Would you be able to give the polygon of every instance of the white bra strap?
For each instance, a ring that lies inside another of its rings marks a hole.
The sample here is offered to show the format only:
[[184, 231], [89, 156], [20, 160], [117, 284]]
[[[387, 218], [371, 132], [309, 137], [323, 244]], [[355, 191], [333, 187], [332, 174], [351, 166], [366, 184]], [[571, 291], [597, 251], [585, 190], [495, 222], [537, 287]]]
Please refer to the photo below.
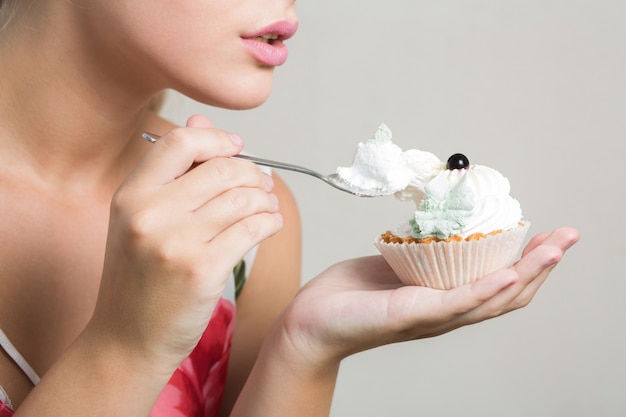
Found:
[[16, 364], [24, 373], [30, 380], [34, 384], [32, 385], [37, 385], [40, 379], [36, 372], [33, 369], [10, 341], [3, 331], [0, 328], [0, 346]]

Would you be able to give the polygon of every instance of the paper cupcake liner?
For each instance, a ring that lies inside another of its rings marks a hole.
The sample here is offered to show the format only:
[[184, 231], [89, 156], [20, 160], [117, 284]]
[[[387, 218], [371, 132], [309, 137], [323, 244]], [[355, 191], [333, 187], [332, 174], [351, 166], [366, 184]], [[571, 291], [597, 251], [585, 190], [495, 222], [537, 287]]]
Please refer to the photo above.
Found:
[[474, 282], [483, 277], [493, 272], [513, 265], [530, 226], [530, 222], [524, 222], [522, 226], [476, 240], [466, 241], [461, 241], [421, 243], [385, 243], [380, 236], [375, 240], [374, 244], [398, 276], [402, 282], [408, 285], [417, 285], [440, 289], [449, 289]]

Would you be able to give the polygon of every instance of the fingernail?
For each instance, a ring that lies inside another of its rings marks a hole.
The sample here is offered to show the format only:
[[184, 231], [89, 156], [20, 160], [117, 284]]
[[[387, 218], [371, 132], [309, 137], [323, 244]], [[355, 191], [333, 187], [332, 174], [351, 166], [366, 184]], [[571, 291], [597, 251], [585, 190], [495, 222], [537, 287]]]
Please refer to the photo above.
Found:
[[266, 189], [267, 191], [271, 191], [272, 190], [274, 186], [274, 182], [270, 174], [263, 173], [264, 179], [266, 185]]
[[279, 202], [278, 198], [275, 194], [271, 193], [270, 196], [270, 197], [274, 204], [274, 210], [278, 210], [279, 208]]
[[230, 133], [230, 131], [228, 134], [230, 138], [235, 145], [240, 146], [243, 144], [241, 137], [234, 133]]
[[277, 212], [272, 214], [278, 220], [280, 225], [282, 226], [283, 224], [283, 218], [281, 214]]

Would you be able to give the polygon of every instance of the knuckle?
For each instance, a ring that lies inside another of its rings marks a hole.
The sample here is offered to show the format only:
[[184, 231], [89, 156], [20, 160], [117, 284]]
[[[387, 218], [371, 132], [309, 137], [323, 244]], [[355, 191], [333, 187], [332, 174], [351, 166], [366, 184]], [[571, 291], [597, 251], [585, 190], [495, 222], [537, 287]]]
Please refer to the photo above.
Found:
[[218, 181], [222, 181], [227, 183], [231, 182], [234, 176], [234, 171], [230, 162], [227, 158], [215, 158], [210, 161], [212, 169]]
[[533, 298], [533, 294], [526, 294], [524, 293], [522, 294], [516, 298], [512, 304], [512, 308], [515, 310], [523, 308], [529, 305]]
[[242, 220], [244, 221], [239, 222], [239, 226], [241, 230], [242, 235], [252, 240], [258, 240], [261, 234], [261, 227], [258, 221], [252, 217]]
[[163, 141], [166, 146], [174, 148], [182, 148], [186, 147], [189, 142], [189, 139], [185, 129], [178, 127], [173, 129], [163, 138], [159, 141]]
[[144, 209], [142, 210], [138, 210], [127, 216], [126, 225], [127, 223], [127, 238], [132, 242], [141, 242], [148, 239], [154, 233], [155, 225], [155, 215], [152, 210]]
[[129, 198], [131, 193], [127, 193], [125, 188], [119, 188], [113, 195], [111, 201], [110, 208], [111, 212], [115, 214], [119, 213], [123, 213], [130, 204]]
[[234, 189], [227, 193], [228, 203], [231, 209], [235, 212], [239, 212], [244, 211], [251, 206], [251, 200], [248, 195], [249, 194], [240, 189]]
[[254, 163], [250, 162], [244, 162], [241, 166], [241, 171], [242, 175], [245, 179], [246, 184], [256, 188], [263, 189], [268, 188], [268, 182], [272, 182], [272, 178], [271, 175], [264, 173], [259, 166]]
[[268, 213], [262, 213], [247, 218], [238, 223], [239, 228], [242, 235], [253, 241], [260, 241], [268, 236], [279, 228], [279, 222], [276, 217]]
[[198, 280], [202, 275], [199, 265], [191, 259], [189, 255], [184, 249], [184, 245], [178, 239], [168, 239], [160, 242], [154, 249], [152, 257], [153, 263], [157, 265], [163, 270], [171, 272], [174, 277], [174, 275], [186, 281], [191, 282]]
[[164, 238], [156, 239], [151, 235], [149, 236], [144, 235], [140, 236], [135, 236], [133, 248], [143, 261], [150, 265], [152, 269], [167, 273], [170, 276], [177, 277], [186, 281], [194, 281], [201, 275], [199, 263], [194, 261], [193, 256], [188, 250], [188, 245], [185, 244], [184, 240], [171, 236]]
[[146, 194], [137, 183], [130, 178], [127, 178], [115, 191], [112, 196], [110, 202], [110, 209], [112, 213], [126, 213], [134, 210], [141, 204], [145, 204]]
[[113, 195], [110, 205], [111, 221], [123, 228], [126, 239], [132, 242], [140, 241], [149, 235], [154, 226], [153, 224], [155, 215], [152, 210], [144, 208], [137, 207], [136, 198], [132, 190], [120, 189]]
[[253, 164], [253, 166], [254, 184], [259, 188], [263, 188], [267, 186], [267, 181], [272, 181], [272, 177], [268, 174], [265, 174], [260, 168], [260, 167], [255, 164]]
[[504, 306], [498, 305], [493, 305], [495, 306], [490, 306], [486, 311], [485, 317], [488, 318], [493, 318], [498, 317], [506, 313], [508, 310], [503, 307]]
[[179, 259], [180, 253], [179, 245], [174, 241], [170, 239], [161, 240], [158, 245], [154, 248], [153, 253], [154, 262], [159, 265], [168, 265], [170, 266], [176, 264], [178, 259]]
[[234, 213], [244, 213], [251, 214], [266, 211], [270, 212], [276, 209], [276, 203], [269, 194], [257, 189], [243, 188], [236, 188], [230, 190], [226, 195], [229, 206]]

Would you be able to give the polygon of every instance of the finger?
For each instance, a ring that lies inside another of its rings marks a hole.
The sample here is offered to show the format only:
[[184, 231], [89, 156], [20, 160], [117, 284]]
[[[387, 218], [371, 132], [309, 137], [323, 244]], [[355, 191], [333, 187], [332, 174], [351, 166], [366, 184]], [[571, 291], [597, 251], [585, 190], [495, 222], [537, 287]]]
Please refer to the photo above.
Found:
[[453, 308], [451, 320], [462, 320], [464, 324], [469, 324], [485, 320], [477, 315], [468, 315], [491, 301], [519, 282], [519, 276], [515, 271], [509, 270], [502, 270], [497, 273], [491, 274], [472, 284], [459, 287], [442, 293], [442, 303], [451, 305]]
[[[187, 120], [186, 127], [206, 128], [204, 129], [214, 128], [214, 125], [211, 120], [206, 117], [202, 115], [193, 115]], [[228, 135], [233, 139], [237, 141], [241, 141], [240, 137], [234, 133], [228, 132]]]
[[[569, 227], [562, 227], [555, 230], [544, 238], [541, 243], [529, 251], [525, 251], [524, 255], [513, 267], [520, 275], [521, 284], [525, 286], [536, 280], [543, 270], [555, 266], [561, 259], [567, 250], [579, 240], [579, 233], [576, 229]], [[540, 279], [537, 284], [540, 285], [544, 281]], [[545, 273], [544, 280], [547, 275]]]
[[565, 227], [561, 227], [556, 229], [546, 237], [542, 244], [555, 246], [565, 251], [570, 248], [576, 243], [580, 240], [580, 234], [578, 230], [572, 227], [567, 226]]
[[555, 247], [547, 245], [541, 245], [528, 254], [513, 267], [518, 272], [520, 277], [520, 281], [518, 285], [509, 292], [512, 297], [502, 312], [507, 312], [527, 306], [532, 300], [539, 289], [543, 284], [552, 270], [561, 259], [563, 255], [562, 251]]
[[240, 138], [217, 129], [188, 128], [176, 128], [164, 135], [153, 145], [153, 149], [147, 154], [136, 173], [134, 180], [151, 185], [160, 185], [168, 183], [184, 174], [196, 163], [200, 163], [212, 158], [221, 157], [229, 157], [240, 152], [243, 146]]
[[532, 299], [551, 272], [561, 260], [567, 250], [579, 240], [579, 234], [577, 230], [569, 227], [557, 229], [546, 238], [541, 245], [522, 258], [525, 262], [518, 262], [515, 267], [521, 275], [521, 280], [524, 281], [528, 279], [524, 275], [528, 273], [533, 274], [532, 268], [527, 268], [525, 261], [532, 262], [534, 257], [535, 262], [545, 265], [544, 269], [535, 277], [531, 279], [520, 295], [516, 299], [511, 309], [523, 307], [529, 304]]
[[[207, 254], [205, 268], [210, 272], [222, 265], [228, 265], [227, 269], [220, 272], [228, 273], [237, 262], [256, 245], [279, 231], [282, 227], [283, 223], [282, 216], [278, 213], [260, 213], [255, 215], [247, 217], [229, 227], [220, 233], [211, 241], [205, 244]], [[218, 259], [220, 262], [213, 262]]]
[[[461, 286], [451, 290], [434, 290], [417, 286], [406, 286], [395, 290], [387, 308], [389, 321], [399, 325], [398, 332], [416, 332], [421, 337], [429, 337], [444, 333], [461, 326], [479, 321], [479, 315], [467, 316], [472, 312], [517, 282], [519, 276], [513, 271], [505, 270], [470, 285]], [[432, 330], [428, 334], [424, 334], [419, 328], [415, 329], [416, 325], [420, 327], [426, 327]], [[424, 296], [425, 291], [436, 292], [438, 296]]]
[[453, 291], [462, 290], [480, 291], [478, 292], [484, 296], [476, 299], [476, 302], [467, 304], [464, 309], [460, 309], [455, 317], [445, 324], [441, 333], [460, 327], [478, 323], [483, 321], [503, 314], [508, 311], [507, 307], [519, 292], [519, 291], [512, 293], [513, 289], [519, 285], [520, 278], [514, 269], [506, 269], [490, 274], [470, 285], [462, 286], [454, 290], [449, 290], [451, 296]]
[[212, 240], [220, 233], [224, 230], [247, 218], [257, 214], [266, 213], [272, 214], [277, 212], [279, 208], [278, 198], [275, 195], [256, 188], [244, 188], [240, 187], [229, 190], [201, 207], [192, 214], [194, 221], [195, 229], [194, 234], [196, 235], [199, 242], [206, 242]]
[[163, 194], [163, 198], [176, 203], [185, 202], [185, 209], [195, 210], [202, 206], [215, 197], [232, 188], [241, 187], [257, 188], [269, 192], [273, 189], [273, 182], [270, 176], [262, 172], [259, 167], [252, 163], [229, 158], [213, 158], [197, 166], [166, 186], [166, 193]]
[[524, 256], [541, 244], [546, 244], [553, 245], [560, 247], [564, 250], [568, 249], [578, 241], [580, 237], [578, 230], [571, 227], [561, 227], [556, 229], [551, 233], [541, 233], [531, 239], [531, 240], [524, 250], [522, 256]]
[[[566, 227], [557, 229], [547, 236], [542, 243], [520, 259], [510, 271], [516, 272], [519, 277], [519, 282], [503, 291], [492, 299], [468, 313], [467, 317], [470, 321], [474, 322], [497, 316], [519, 308], [528, 305], [553, 268], [561, 259], [566, 250], [578, 241], [578, 230]], [[499, 271], [491, 275], [503, 273]]]
[[527, 285], [545, 269], [553, 266], [560, 261], [564, 253], [564, 251], [557, 247], [550, 245], [542, 244], [521, 258], [513, 267], [520, 275], [520, 281], [522, 285]]
[[534, 236], [524, 248], [522, 253], [522, 257], [542, 243], [549, 234], [545, 232]]
[[200, 115], [192, 115], [192, 116], [188, 118], [186, 125], [187, 127], [208, 128], [213, 128], [214, 126], [210, 119], [204, 116]]
[[[547, 277], [549, 272], [549, 268], [556, 264], [562, 257], [562, 252], [556, 248], [548, 245], [544, 246], [541, 245], [524, 257], [511, 269], [498, 271], [478, 281], [479, 282], [504, 273], [516, 273], [518, 279], [516, 283], [468, 313], [466, 318], [472, 323], [495, 317], [516, 309], [522, 306], [522, 300], [521, 295], [527, 288], [526, 297], [531, 297], [524, 301], [523, 306], [527, 304]], [[531, 285], [534, 281], [535, 285]]]

